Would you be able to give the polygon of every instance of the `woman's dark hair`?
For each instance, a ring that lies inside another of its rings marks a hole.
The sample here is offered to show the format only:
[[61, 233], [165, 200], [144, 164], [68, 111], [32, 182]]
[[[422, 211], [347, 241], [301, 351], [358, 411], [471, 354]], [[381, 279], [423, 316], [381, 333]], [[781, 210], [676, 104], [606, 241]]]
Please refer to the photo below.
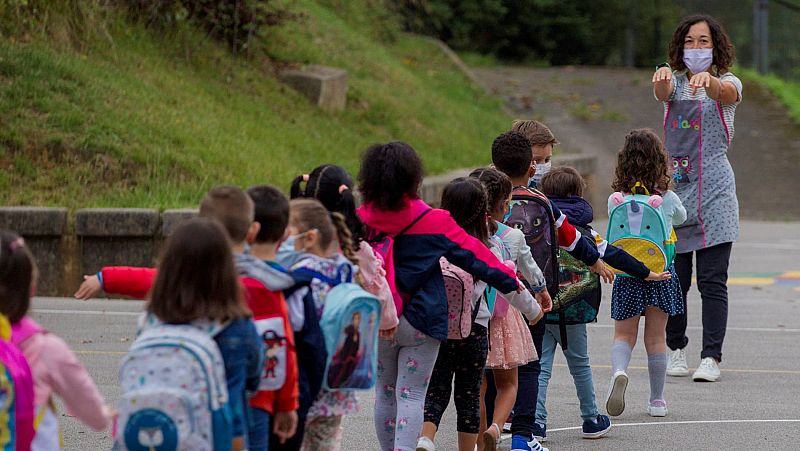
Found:
[[[292, 182], [290, 190], [290, 198], [310, 198], [317, 199], [328, 211], [342, 213], [352, 236], [352, 242], [356, 252], [365, 235], [364, 225], [356, 213], [356, 202], [353, 190], [353, 179], [345, 169], [339, 166], [328, 164], [316, 167], [311, 173], [298, 176]], [[300, 186], [305, 182], [305, 187]]]
[[441, 200], [441, 208], [448, 211], [457, 224], [469, 234], [476, 238], [489, 247], [489, 230], [487, 224], [488, 204], [486, 191], [481, 183], [473, 178], [460, 177], [453, 180], [444, 188]]
[[625, 143], [623, 147], [618, 153], [618, 159], [612, 189], [622, 192], [631, 192], [636, 182], [641, 182], [651, 194], [662, 193], [669, 189], [671, 179], [667, 162], [668, 157], [658, 136], [651, 129], [637, 129], [628, 133], [625, 138]]
[[[479, 180], [482, 184], [487, 194], [487, 214], [491, 214], [497, 211], [507, 203], [513, 188], [512, 182], [507, 175], [493, 168], [486, 167], [476, 169], [470, 173], [469, 177]], [[490, 234], [494, 234], [497, 229], [497, 224], [493, 221], [488, 221], [488, 230]]]
[[32, 286], [36, 270], [35, 262], [24, 241], [18, 234], [1, 229], [0, 234], [0, 313], [6, 316], [11, 323], [16, 323], [29, 311]]
[[418, 192], [423, 176], [423, 169], [422, 162], [415, 150], [409, 145], [403, 142], [396, 141], [388, 143], [371, 145], [364, 153], [358, 177], [359, 189], [365, 203], [374, 204], [379, 210], [399, 211], [407, 200], [419, 198]]
[[224, 321], [246, 317], [251, 315], [244, 301], [226, 232], [217, 220], [208, 218], [194, 218], [179, 225], [167, 241], [161, 256], [157, 276], [151, 291], [147, 311], [153, 314], [162, 321], [170, 323], [186, 323], [201, 319], [208, 319]]
[[540, 183], [540, 189], [547, 197], [551, 196], [565, 198], [571, 196], [583, 197], [583, 194], [586, 187], [586, 183], [581, 175], [575, 168], [568, 166], [562, 166], [554, 168], [543, 177]]
[[729, 71], [735, 59], [735, 49], [729, 37], [722, 26], [716, 19], [709, 15], [703, 14], [696, 14], [685, 17], [677, 27], [669, 44], [669, 62], [673, 70], [683, 71], [687, 69], [683, 60], [684, 44], [685, 38], [692, 26], [700, 22], [706, 22], [710, 30], [713, 48], [713, 58], [712, 67], [716, 67], [716, 74], [723, 74]]

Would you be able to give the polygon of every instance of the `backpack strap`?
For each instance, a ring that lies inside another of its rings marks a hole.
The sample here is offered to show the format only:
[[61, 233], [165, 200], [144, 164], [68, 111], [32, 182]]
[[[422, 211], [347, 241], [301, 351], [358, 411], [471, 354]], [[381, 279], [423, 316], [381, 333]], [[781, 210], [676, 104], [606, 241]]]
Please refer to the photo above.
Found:
[[644, 191], [645, 195], [649, 196], [650, 194], [649, 190], [645, 187], [643, 183], [639, 181], [637, 181], [631, 189], [631, 194], [636, 194], [636, 188], [640, 188]]
[[25, 316], [16, 323], [12, 325], [12, 333], [11, 340], [17, 346], [32, 336], [39, 333], [45, 333], [47, 332], [43, 327], [27, 316]]
[[421, 213], [404, 228], [401, 231], [394, 235], [394, 237], [400, 236], [401, 235], [405, 233], [409, 230], [427, 214], [434, 209], [430, 208]]

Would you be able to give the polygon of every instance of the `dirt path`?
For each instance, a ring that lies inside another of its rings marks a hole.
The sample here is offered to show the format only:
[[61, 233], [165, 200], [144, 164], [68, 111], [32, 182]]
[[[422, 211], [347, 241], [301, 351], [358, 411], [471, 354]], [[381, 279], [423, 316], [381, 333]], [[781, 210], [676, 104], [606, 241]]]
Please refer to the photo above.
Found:
[[[648, 126], [661, 134], [663, 111], [661, 106], [652, 96], [649, 71], [606, 68], [567, 67], [538, 69], [534, 68], [501, 67], [472, 69], [479, 80], [488, 90], [505, 99], [506, 104], [519, 118], [535, 118], [548, 124], [566, 151], [590, 153], [598, 157], [593, 203], [598, 213], [605, 211], [604, 199], [610, 191], [610, 184], [617, 152], [628, 130]], [[744, 100], [737, 110], [734, 139], [729, 154], [736, 176], [741, 218], [746, 219], [800, 220], [800, 127], [790, 121], [784, 109], [774, 97], [756, 85], [746, 83], [743, 92]]]

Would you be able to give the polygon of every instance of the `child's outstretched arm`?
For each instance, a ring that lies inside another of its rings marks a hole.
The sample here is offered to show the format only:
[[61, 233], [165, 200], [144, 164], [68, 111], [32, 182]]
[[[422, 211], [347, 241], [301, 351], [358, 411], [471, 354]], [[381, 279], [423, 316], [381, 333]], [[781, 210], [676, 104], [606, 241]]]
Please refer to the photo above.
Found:
[[154, 283], [157, 271], [153, 268], [128, 267], [120, 266], [118, 267], [105, 267], [96, 274], [92, 276], [88, 275], [84, 276], [84, 281], [74, 295], [76, 299], [85, 300], [95, 296], [104, 290], [107, 294], [115, 294], [129, 296], [138, 299], [144, 299]]

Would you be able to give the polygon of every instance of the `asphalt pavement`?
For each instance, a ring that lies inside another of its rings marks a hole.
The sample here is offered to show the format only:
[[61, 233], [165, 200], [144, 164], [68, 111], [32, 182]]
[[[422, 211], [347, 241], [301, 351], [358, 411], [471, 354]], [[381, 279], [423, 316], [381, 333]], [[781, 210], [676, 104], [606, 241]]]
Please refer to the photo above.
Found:
[[[667, 378], [665, 397], [669, 404], [669, 415], [664, 418], [651, 418], [644, 412], [649, 393], [646, 356], [641, 340], [634, 351], [630, 366], [626, 411], [612, 420], [614, 426], [607, 436], [598, 440], [581, 439], [578, 401], [563, 356], [558, 353], [548, 395], [548, 441], [544, 444], [552, 450], [571, 449], [611, 450], [666, 449], [712, 450], [731, 448], [785, 450], [800, 450], [800, 309], [800, 223], [776, 223], [747, 221], [742, 224], [742, 238], [733, 248], [729, 280], [730, 312], [722, 366], [722, 378], [717, 383], [693, 383], [690, 378]], [[33, 316], [51, 331], [64, 338], [89, 370], [108, 402], [114, 404], [120, 395], [117, 383], [118, 364], [134, 337], [136, 319], [143, 305], [140, 301], [94, 300], [83, 302], [62, 298], [36, 298], [33, 305]], [[596, 392], [601, 410], [610, 374], [609, 364], [613, 327], [609, 314], [610, 287], [606, 287], [599, 323], [589, 325], [589, 346]], [[360, 397], [360, 412], [345, 419], [342, 450], [378, 450], [373, 427], [373, 393], [365, 392]], [[101, 450], [110, 448], [109, 433], [92, 431], [65, 414], [61, 407], [65, 450]], [[693, 287], [689, 302], [690, 327], [688, 352], [690, 367], [698, 365], [701, 342], [700, 297]], [[441, 451], [455, 450], [455, 416], [452, 403], [442, 423], [437, 445]], [[501, 445], [500, 450], [509, 450], [507, 439]]]

